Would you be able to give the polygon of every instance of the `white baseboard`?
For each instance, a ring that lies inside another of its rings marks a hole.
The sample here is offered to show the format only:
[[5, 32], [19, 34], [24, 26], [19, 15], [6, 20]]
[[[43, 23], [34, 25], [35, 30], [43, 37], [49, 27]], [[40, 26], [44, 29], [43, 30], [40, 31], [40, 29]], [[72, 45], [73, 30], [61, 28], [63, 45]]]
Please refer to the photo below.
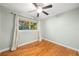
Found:
[[39, 40], [34, 40], [32, 41], [20, 44], [17, 46], [19, 47], [32, 43], [36, 41], [37, 41]]
[[[64, 45], [60, 43], [50, 40], [46, 39], [48, 38], [43, 38], [43, 39], [54, 43], [65, 47], [71, 49], [79, 52], [79, 50], [66, 45]], [[26, 43], [23, 43], [17, 46], [19, 47], [32, 43], [36, 41], [40, 41], [38, 40], [34, 40]], [[10, 48], [7, 48], [0, 50], [0, 53], [6, 51], [10, 50]]]
[[1, 50], [0, 51], [1, 54], [2, 52], [10, 50], [10, 48], [6, 48]]
[[[32, 43], [36, 41], [37, 41], [39, 40], [34, 40], [29, 42], [23, 43], [17, 46], [19, 47]], [[2, 52], [10, 50], [10, 48], [6, 48], [1, 50], [0, 51], [1, 54]]]
[[43, 39], [54, 43], [65, 47], [76, 51], [79, 52], [79, 50], [66, 45], [59, 43], [55, 41], [49, 40], [47, 38], [43, 38]]

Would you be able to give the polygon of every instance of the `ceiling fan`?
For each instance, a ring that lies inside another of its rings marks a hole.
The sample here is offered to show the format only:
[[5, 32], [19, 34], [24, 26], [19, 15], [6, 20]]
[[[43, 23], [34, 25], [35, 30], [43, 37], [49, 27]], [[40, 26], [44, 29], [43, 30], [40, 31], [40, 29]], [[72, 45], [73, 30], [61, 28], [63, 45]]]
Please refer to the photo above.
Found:
[[35, 11], [37, 11], [37, 16], [38, 18], [41, 12], [45, 14], [46, 15], [50, 15], [45, 11], [43, 10], [45, 9], [52, 8], [52, 4], [42, 7], [40, 6], [36, 3], [31, 3], [35, 6], [36, 10], [32, 10], [32, 12]]

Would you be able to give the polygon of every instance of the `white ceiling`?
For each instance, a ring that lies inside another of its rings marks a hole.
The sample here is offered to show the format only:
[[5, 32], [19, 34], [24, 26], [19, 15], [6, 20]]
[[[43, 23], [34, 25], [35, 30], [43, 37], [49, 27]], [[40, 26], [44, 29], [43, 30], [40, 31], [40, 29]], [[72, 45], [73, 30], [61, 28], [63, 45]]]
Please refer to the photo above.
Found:
[[[42, 13], [40, 14], [39, 18], [42, 19], [46, 19], [56, 15], [64, 12], [75, 8], [79, 7], [79, 4], [77, 3], [52, 3], [53, 7], [48, 9], [46, 9], [44, 10], [50, 14], [48, 16]], [[31, 16], [36, 17], [36, 11], [28, 13], [30, 12], [27, 12], [35, 9], [35, 8], [33, 4], [31, 3], [4, 3], [0, 4], [0, 5], [10, 9], [11, 10], [26, 16], [29, 15], [29, 18]], [[38, 4], [39, 5], [44, 5], [44, 6], [49, 4], [40, 4], [42, 3]]]

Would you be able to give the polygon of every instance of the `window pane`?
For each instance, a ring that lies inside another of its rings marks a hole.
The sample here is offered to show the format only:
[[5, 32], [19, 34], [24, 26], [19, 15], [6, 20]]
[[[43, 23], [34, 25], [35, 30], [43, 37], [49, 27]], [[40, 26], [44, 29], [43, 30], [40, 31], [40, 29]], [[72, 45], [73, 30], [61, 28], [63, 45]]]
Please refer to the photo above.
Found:
[[30, 29], [33, 30], [37, 30], [37, 23], [30, 22]]
[[29, 30], [29, 21], [21, 21], [20, 19], [19, 24], [19, 30]]

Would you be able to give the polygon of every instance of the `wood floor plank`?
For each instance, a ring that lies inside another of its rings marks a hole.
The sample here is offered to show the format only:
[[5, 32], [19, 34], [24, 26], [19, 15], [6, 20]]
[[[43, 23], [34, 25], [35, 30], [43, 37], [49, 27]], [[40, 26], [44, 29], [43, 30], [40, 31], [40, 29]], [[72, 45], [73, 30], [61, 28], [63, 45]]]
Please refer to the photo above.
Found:
[[67, 48], [64, 47], [51, 42], [44, 40], [43, 40], [40, 42], [37, 41], [30, 44], [26, 45], [23, 46], [18, 48], [17, 50], [12, 52], [10, 51], [8, 51], [1, 53], [1, 56], [78, 56], [77, 52], [71, 49]]

